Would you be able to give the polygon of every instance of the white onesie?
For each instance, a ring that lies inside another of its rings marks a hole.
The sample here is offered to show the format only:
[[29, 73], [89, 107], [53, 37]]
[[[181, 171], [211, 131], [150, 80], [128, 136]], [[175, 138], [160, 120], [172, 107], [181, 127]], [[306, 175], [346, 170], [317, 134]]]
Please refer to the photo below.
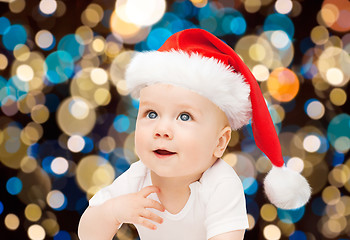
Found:
[[[190, 184], [191, 194], [184, 208], [178, 214], [172, 214], [166, 211], [164, 213], [154, 209], [149, 209], [164, 219], [162, 224], [155, 223], [157, 226], [157, 230], [151, 230], [145, 227], [139, 225], [135, 225], [138, 231], [141, 240], [204, 240], [226, 232], [248, 228], [248, 224], [243, 187], [241, 181], [231, 166], [220, 158], [211, 168], [204, 172], [200, 180]], [[150, 171], [140, 160], [130, 166], [130, 168], [116, 179], [113, 183], [97, 192], [89, 202], [90, 206], [100, 205], [111, 198], [130, 193], [138, 192], [144, 187], [152, 185]], [[157, 194], [152, 193], [149, 198], [159, 201]]]

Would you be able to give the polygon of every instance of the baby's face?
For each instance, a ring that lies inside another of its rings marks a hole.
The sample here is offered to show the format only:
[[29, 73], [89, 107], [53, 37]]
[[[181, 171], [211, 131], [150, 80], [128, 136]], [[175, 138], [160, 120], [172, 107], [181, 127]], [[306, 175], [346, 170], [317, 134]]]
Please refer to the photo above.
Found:
[[220, 131], [225, 127], [226, 117], [224, 113], [214, 104], [206, 98], [194, 92], [181, 87], [164, 84], [155, 84], [142, 89], [140, 93], [140, 100], [139, 111], [136, 124], [135, 137], [135, 144], [136, 152], [145, 165], [159, 176], [166, 177], [199, 176], [215, 162], [217, 158], [213, 155], [217, 145]]

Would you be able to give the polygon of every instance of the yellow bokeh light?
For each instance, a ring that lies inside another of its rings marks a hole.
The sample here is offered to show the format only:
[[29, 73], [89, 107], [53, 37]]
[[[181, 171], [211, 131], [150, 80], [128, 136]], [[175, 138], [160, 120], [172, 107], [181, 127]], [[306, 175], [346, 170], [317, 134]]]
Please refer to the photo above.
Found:
[[264, 227], [263, 232], [264, 237], [268, 240], [277, 240], [281, 238], [281, 230], [275, 225], [271, 224]]
[[294, 72], [286, 68], [276, 68], [270, 75], [270, 76], [267, 81], [267, 85], [269, 92], [273, 98], [274, 98], [279, 101], [284, 102], [288, 102], [295, 98], [299, 90], [299, 82], [298, 78]]
[[28, 156], [26, 156], [21, 160], [20, 165], [21, 170], [25, 173], [30, 173], [34, 171], [37, 167], [38, 166], [37, 162], [35, 158]]
[[99, 141], [99, 148], [101, 152], [105, 153], [109, 153], [113, 151], [116, 147], [116, 143], [114, 139], [112, 137], [108, 136], [107, 136], [103, 138]]
[[333, 25], [337, 20], [339, 16], [339, 10], [336, 5], [329, 3], [328, 4], [324, 4], [321, 9], [320, 14], [321, 12], [321, 16], [324, 22], [328, 27]]
[[40, 207], [37, 204], [31, 203], [26, 206], [24, 213], [27, 219], [33, 222], [34, 222], [38, 221], [41, 217], [42, 215], [42, 211]]
[[327, 29], [323, 26], [317, 26], [313, 28], [311, 32], [311, 39], [315, 44], [320, 45], [324, 44], [328, 41], [329, 37], [329, 33]]
[[[85, 192], [91, 191], [90, 194], [95, 194], [98, 190], [107, 185], [111, 184], [115, 177], [115, 173], [113, 168], [107, 160], [99, 156], [95, 155], [90, 155], [80, 160], [77, 166], [76, 171], [76, 177], [78, 184], [82, 190], [87, 191]], [[101, 179], [99, 175], [102, 171], [104, 173], [108, 172], [107, 178], [101, 177]], [[94, 175], [98, 168], [99, 169], [95, 176]], [[100, 183], [96, 185], [95, 181]]]
[[250, 13], [255, 13], [259, 11], [261, 7], [261, 1], [259, 0], [245, 0], [244, 3], [245, 10]]
[[0, 53], [0, 70], [2, 70], [6, 69], [6, 68], [8, 65], [8, 60], [6, 56]]
[[75, 32], [76, 35], [80, 37], [76, 39], [79, 41], [83, 41], [80, 43], [86, 45], [92, 42], [93, 38], [93, 32], [91, 28], [87, 26], [81, 26], [77, 28]]
[[32, 80], [34, 76], [34, 72], [30, 65], [23, 64], [19, 66], [18, 65], [16, 72], [17, 75], [19, 79], [25, 82], [28, 82]]
[[107, 89], [101, 88], [98, 89], [97, 88], [94, 94], [94, 99], [97, 105], [103, 106], [108, 105], [111, 99], [111, 95], [110, 93]]
[[40, 124], [46, 122], [48, 119], [50, 114], [48, 109], [45, 105], [41, 104], [37, 104], [39, 105], [34, 106], [31, 111], [31, 117], [33, 120], [35, 122]]
[[249, 49], [249, 54], [252, 59], [256, 61], [261, 61], [265, 58], [266, 54], [266, 52], [264, 46], [259, 44], [253, 44]]
[[19, 218], [14, 214], [11, 213], [7, 214], [4, 220], [5, 226], [10, 230], [16, 230], [19, 226], [20, 222]]
[[328, 82], [332, 85], [337, 86], [341, 85], [341, 84], [344, 80], [344, 75], [342, 71], [338, 68], [329, 68], [326, 73], [326, 78]]
[[270, 222], [275, 220], [277, 216], [277, 211], [276, 207], [275, 207], [271, 204], [265, 204], [261, 207], [260, 211], [261, 217], [266, 221]]
[[26, 4], [25, 5], [25, 0], [12, 0], [10, 1], [9, 2], [9, 7], [10, 11], [14, 13], [18, 13], [22, 12], [25, 8]]
[[34, 240], [44, 240], [46, 235], [45, 230], [41, 225], [35, 224], [33, 225], [32, 225], [28, 228], [28, 232], [27, 232], [29, 239]]
[[294, 170], [295, 171], [300, 173], [302, 172], [304, 168], [304, 164], [303, 160], [297, 157], [293, 157], [289, 159], [287, 163], [287, 167]]
[[262, 81], [266, 81], [268, 79], [270, 72], [269, 74], [269, 70], [265, 65], [261, 64], [257, 64], [259, 65], [255, 65], [252, 70], [253, 75], [255, 76], [256, 80], [262, 82]]
[[108, 81], [108, 77], [107, 73], [104, 69], [100, 68], [93, 68], [95, 69], [91, 70], [90, 77], [94, 83], [98, 85], [102, 85], [104, 84]]
[[343, 89], [339, 88], [334, 88], [330, 93], [330, 99], [333, 104], [337, 106], [341, 106], [344, 105], [347, 99], [347, 95], [345, 91]]
[[60, 229], [58, 224], [56, 220], [51, 218], [50, 218], [43, 220], [41, 224], [43, 225], [42, 226], [45, 230], [46, 234], [52, 237], [58, 233], [59, 229]]
[[97, 53], [102, 54], [104, 52], [106, 45], [105, 40], [101, 37], [96, 37], [92, 42], [92, 44], [91, 45], [93, 50]]
[[325, 188], [324, 188], [322, 192], [322, 198], [324, 202], [330, 205], [335, 205], [340, 199], [340, 192], [338, 188], [333, 186], [329, 186]]
[[319, 149], [321, 145], [321, 141], [319, 137], [315, 135], [309, 135], [305, 137], [303, 141], [303, 146], [306, 151], [311, 152], [315, 152]]
[[30, 50], [28, 46], [24, 44], [17, 44], [15, 48], [14, 49], [13, 54], [16, 59], [23, 62], [27, 60], [30, 56]]

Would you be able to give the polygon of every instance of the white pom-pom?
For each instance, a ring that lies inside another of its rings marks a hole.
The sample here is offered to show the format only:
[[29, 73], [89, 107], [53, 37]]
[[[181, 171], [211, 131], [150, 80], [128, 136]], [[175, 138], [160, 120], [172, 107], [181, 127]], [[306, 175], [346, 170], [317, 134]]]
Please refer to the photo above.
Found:
[[311, 194], [311, 190], [309, 185], [306, 179], [302, 175], [295, 171], [286, 167], [275, 167], [273, 166], [272, 170], [268, 173], [264, 181], [264, 186], [265, 192], [268, 198], [272, 204], [279, 208], [284, 209], [296, 209], [301, 207], [307, 203], [309, 199]]

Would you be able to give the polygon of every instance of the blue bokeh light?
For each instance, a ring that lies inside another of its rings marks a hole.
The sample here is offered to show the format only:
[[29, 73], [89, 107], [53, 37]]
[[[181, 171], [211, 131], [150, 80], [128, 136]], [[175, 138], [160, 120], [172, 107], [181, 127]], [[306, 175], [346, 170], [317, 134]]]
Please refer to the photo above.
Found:
[[169, 30], [162, 28], [157, 28], [153, 30], [152, 30], [148, 36], [146, 42], [147, 40], [147, 45], [149, 50], [156, 50], [160, 48], [164, 43], [172, 34]]
[[0, 35], [3, 35], [4, 33], [7, 29], [7, 28], [11, 26], [11, 24], [9, 20], [5, 17], [0, 17]]
[[296, 231], [291, 235], [289, 236], [289, 240], [307, 240], [306, 234], [303, 232], [298, 230]]
[[71, 55], [71, 58], [75, 61], [79, 60], [82, 56], [85, 48], [83, 44], [82, 45], [83, 41], [78, 35], [72, 34], [71, 34], [64, 36], [59, 42], [57, 48], [57, 50], [62, 51], [64, 51]]
[[44, 68], [48, 79], [51, 83], [56, 84], [62, 83], [66, 81], [73, 75], [74, 71], [74, 65], [73, 60], [70, 54], [64, 51], [56, 51], [52, 53], [46, 58]]
[[257, 192], [258, 188], [258, 184], [255, 178], [251, 177], [248, 177], [244, 179], [243, 178], [242, 185], [243, 183], [244, 193], [247, 195], [253, 195]]
[[278, 216], [282, 222], [290, 224], [298, 222], [303, 216], [305, 212], [305, 206], [302, 207], [297, 209], [295, 209], [287, 210], [278, 208], [277, 211]]
[[113, 125], [116, 131], [119, 132], [126, 132], [128, 129], [130, 125], [130, 121], [128, 117], [125, 115], [122, 114], [117, 116], [116, 117], [114, 120]]
[[22, 189], [23, 185], [21, 180], [20, 179], [16, 177], [13, 177], [9, 179], [6, 184], [6, 188], [9, 194], [14, 195], [16, 195], [20, 193]]
[[61, 230], [52, 238], [55, 240], [71, 240], [71, 236], [70, 235], [67, 231]]
[[18, 44], [22, 44], [26, 43], [27, 39], [27, 33], [25, 29], [22, 25], [16, 24], [6, 28], [3, 34], [3, 36], [2, 41], [6, 49], [10, 50], [10, 51], [14, 50], [14, 49]]
[[276, 13], [268, 16], [265, 20], [263, 27], [264, 31], [272, 31], [281, 30], [285, 32], [287, 32], [286, 33], [290, 39], [293, 39], [295, 28], [294, 30], [294, 25], [290, 18], [288, 16], [281, 14]]
[[4, 206], [2, 202], [0, 200], [0, 215], [1, 215], [4, 209]]

